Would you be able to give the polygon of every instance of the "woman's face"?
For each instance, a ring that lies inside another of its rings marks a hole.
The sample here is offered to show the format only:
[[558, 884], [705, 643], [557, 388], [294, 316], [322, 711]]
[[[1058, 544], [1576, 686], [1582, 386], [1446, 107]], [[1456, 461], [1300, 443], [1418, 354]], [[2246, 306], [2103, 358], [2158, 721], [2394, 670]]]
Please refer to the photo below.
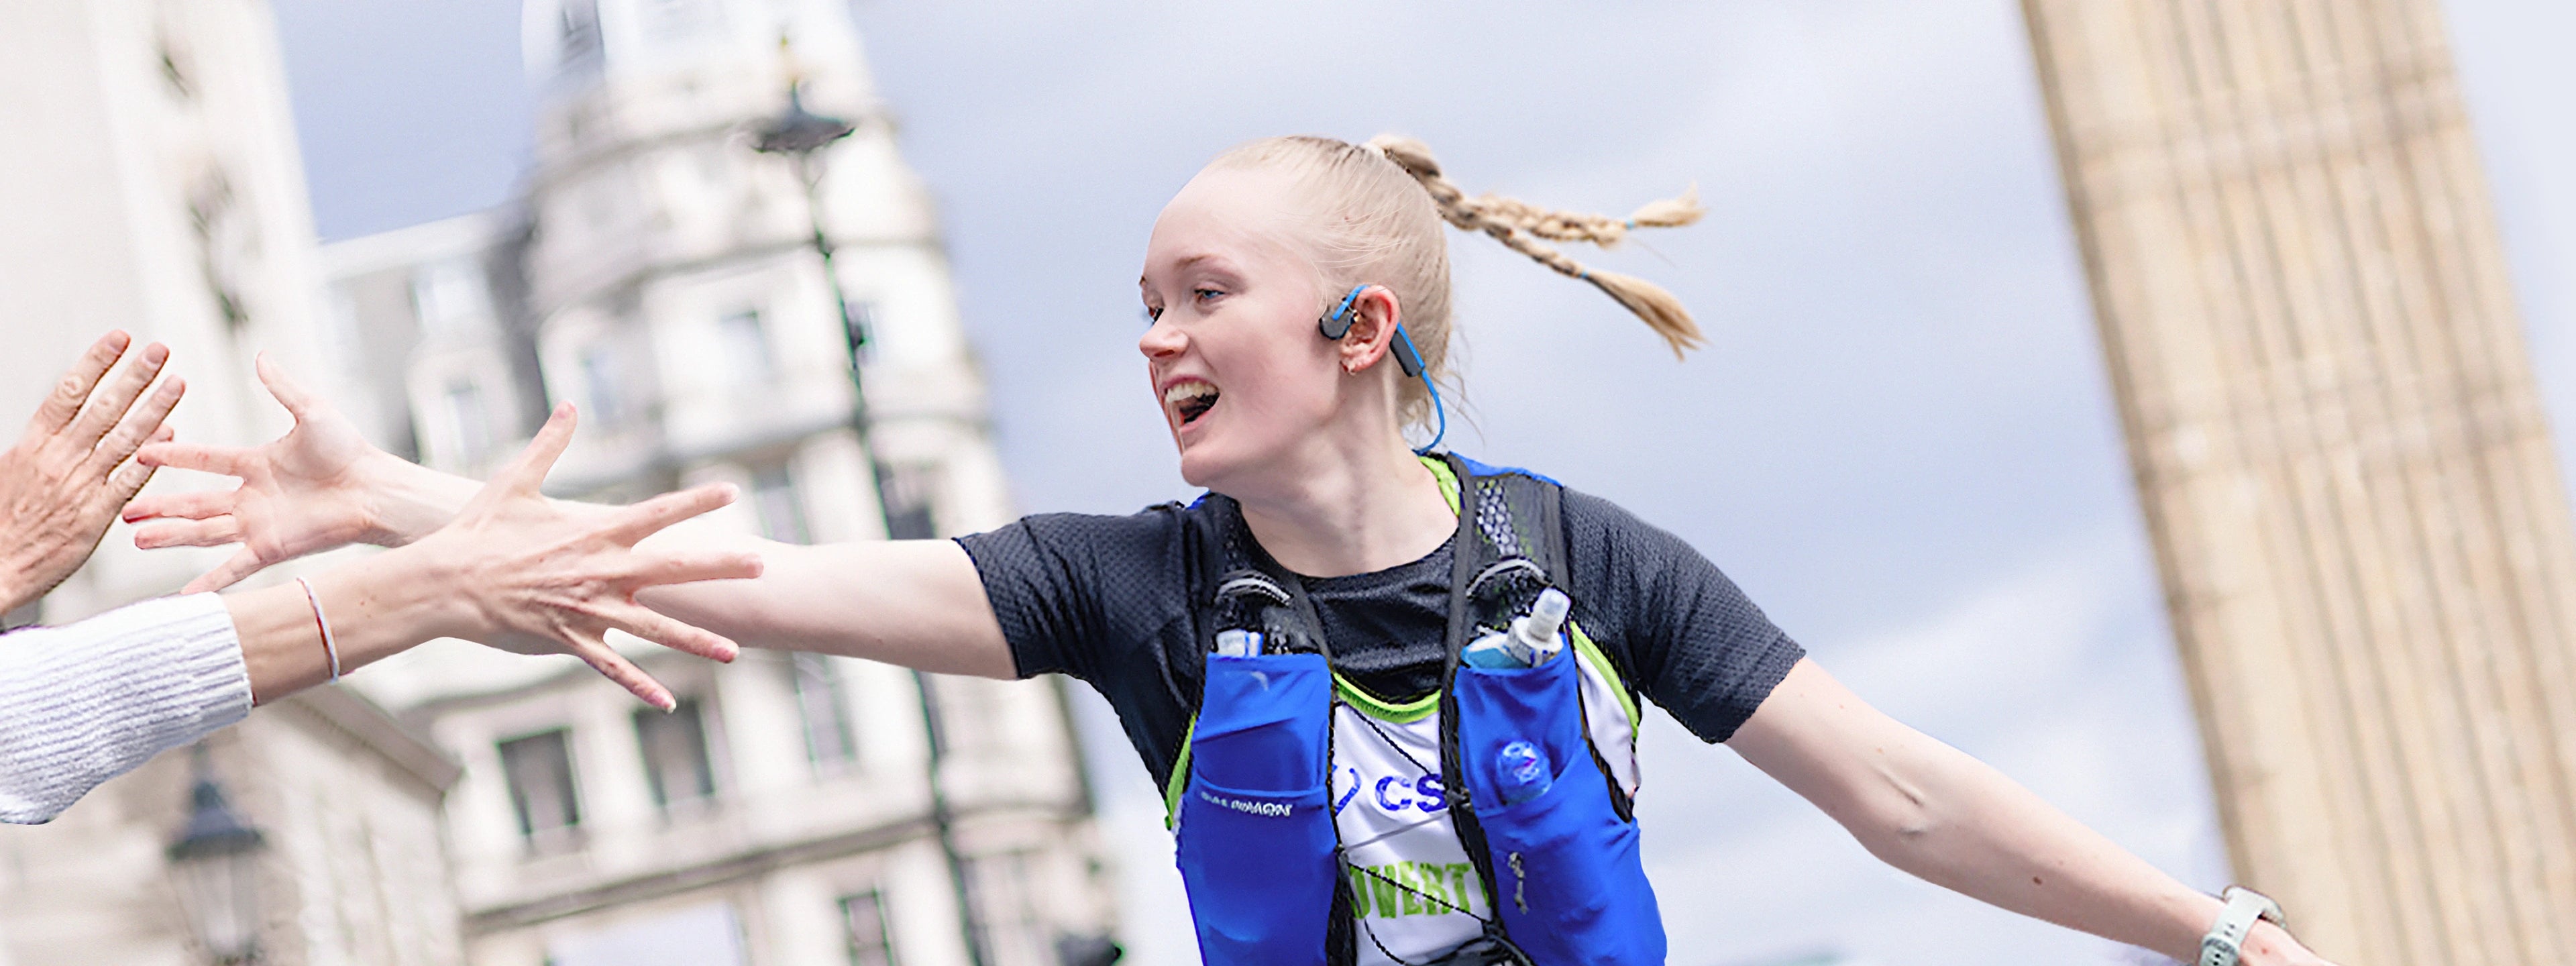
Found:
[[1257, 169], [1210, 169], [1199, 174], [1163, 210], [1152, 232], [1141, 282], [1142, 298], [1154, 323], [1138, 344], [1149, 363], [1150, 381], [1179, 451], [1182, 476], [1192, 484], [1237, 494], [1250, 473], [1275, 466], [1331, 419], [1337, 404], [1339, 360], [1335, 344], [1321, 337], [1315, 324], [1326, 300], [1309, 254], [1294, 241], [1300, 225], [1295, 184], [1283, 173]]

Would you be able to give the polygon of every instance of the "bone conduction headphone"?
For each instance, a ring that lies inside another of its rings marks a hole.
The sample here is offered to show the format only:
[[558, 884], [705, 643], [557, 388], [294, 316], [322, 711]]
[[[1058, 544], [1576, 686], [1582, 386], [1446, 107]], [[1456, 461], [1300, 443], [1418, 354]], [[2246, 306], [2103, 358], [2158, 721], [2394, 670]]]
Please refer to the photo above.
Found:
[[[1433, 403], [1437, 422], [1434, 438], [1428, 443], [1413, 450], [1418, 454], [1427, 454], [1445, 438], [1446, 419], [1444, 403], [1434, 382], [1428, 378], [1424, 365], [1408, 333], [1399, 322], [1394, 331], [1396, 341], [1390, 349], [1405, 377], [1421, 379]], [[1371, 286], [1364, 284], [1350, 289], [1330, 314], [1319, 319], [1319, 331], [1328, 340], [1339, 341], [1345, 337], [1356, 319], [1353, 309], [1357, 298]]]

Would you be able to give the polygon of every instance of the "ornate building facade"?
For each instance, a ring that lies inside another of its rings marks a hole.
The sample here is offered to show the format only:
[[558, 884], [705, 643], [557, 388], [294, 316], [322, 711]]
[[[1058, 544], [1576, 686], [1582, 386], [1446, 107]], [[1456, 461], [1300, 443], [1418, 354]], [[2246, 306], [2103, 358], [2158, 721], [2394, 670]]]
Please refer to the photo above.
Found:
[[[261, 350], [325, 388], [382, 445], [435, 466], [476, 475], [518, 449], [552, 400], [578, 401], [585, 425], [552, 480], [565, 495], [620, 501], [710, 479], [738, 482], [747, 498], [714, 522], [791, 541], [942, 536], [1001, 524], [1009, 508], [928, 198], [896, 152], [891, 119], [873, 95], [855, 31], [837, 0], [538, 0], [527, 5], [528, 65], [540, 93], [539, 158], [514, 206], [316, 249], [266, 0], [86, 0], [0, 7], [0, 244], [0, 318], [10, 319], [0, 411], [25, 413], [89, 339], [117, 326], [170, 344], [191, 393], [172, 422], [188, 440], [245, 445], [277, 436], [286, 421], [248, 375]], [[272, 964], [1053, 964], [1060, 942], [1113, 928], [1080, 762], [1054, 685], [926, 678], [869, 662], [755, 652], [726, 667], [639, 646], [634, 654], [685, 698], [680, 713], [652, 714], [584, 668], [439, 641], [333, 687], [282, 700], [206, 742], [206, 760], [242, 818], [266, 835], [257, 863], [262, 962]], [[0, 827], [0, 965], [201, 962], [165, 851], [189, 815], [190, 756], [173, 754], [103, 786], [48, 827]], [[176, 588], [223, 554], [134, 550], [122, 529], [41, 610], [55, 624]], [[782, 108], [793, 71], [808, 105], [857, 121], [857, 133], [824, 151], [812, 193], [784, 160], [751, 151], [745, 129]], [[866, 368], [874, 432], [862, 446], [835, 290], [810, 244], [818, 220], [838, 245], [837, 282], [869, 335]]]
[[[566, 496], [621, 502], [699, 482], [733, 481], [746, 497], [716, 522], [788, 542], [942, 536], [1007, 522], [1008, 498], [987, 429], [982, 382], [960, 325], [932, 204], [896, 149], [894, 122], [873, 92], [855, 29], [838, 0], [530, 0], [524, 22], [529, 79], [540, 93], [536, 164], [512, 208], [328, 245], [322, 253], [333, 322], [325, 339], [340, 395], [379, 442], [436, 467], [476, 476], [516, 451], [555, 400], [579, 404], [584, 424], [551, 481]], [[1056, 963], [1059, 940], [1106, 934], [1111, 922], [1079, 759], [1055, 684], [921, 676], [868, 661], [754, 652], [725, 668], [677, 655], [634, 652], [683, 697], [679, 713], [654, 714], [591, 673], [458, 647], [416, 651], [397, 672], [368, 675], [370, 693], [429, 731], [464, 764], [447, 820], [473, 960], [487, 964], [790, 963]], [[753, 130], [786, 107], [791, 86], [810, 109], [853, 121], [855, 133], [816, 152], [811, 187], [788, 160], [753, 150]], [[861, 333], [870, 425], [862, 443], [841, 310]]]
[[[0, 5], [0, 202], [0, 307], [8, 351], [0, 354], [0, 413], [21, 420], [85, 345], [113, 327], [172, 346], [172, 371], [190, 379], [188, 395], [170, 422], [185, 439], [248, 445], [285, 431], [285, 418], [247, 376], [252, 353], [267, 348], [292, 367], [312, 369], [317, 297], [311, 224], [270, 11], [265, 0], [88, 0]], [[459, 770], [423, 733], [397, 722], [354, 692], [321, 688], [269, 705], [204, 744], [209, 771], [265, 843], [250, 862], [261, 961], [278, 966], [351, 963], [460, 966], [465, 960], [459, 912], [446, 858], [441, 802]], [[192, 756], [175, 752], [99, 787], [47, 826], [0, 826], [0, 964], [19, 966], [203, 963], [202, 937], [183, 903], [180, 875], [165, 851], [191, 815]], [[89, 564], [43, 601], [41, 620], [63, 624], [136, 599], [173, 592], [222, 554], [136, 550], [122, 527], [108, 536]]]

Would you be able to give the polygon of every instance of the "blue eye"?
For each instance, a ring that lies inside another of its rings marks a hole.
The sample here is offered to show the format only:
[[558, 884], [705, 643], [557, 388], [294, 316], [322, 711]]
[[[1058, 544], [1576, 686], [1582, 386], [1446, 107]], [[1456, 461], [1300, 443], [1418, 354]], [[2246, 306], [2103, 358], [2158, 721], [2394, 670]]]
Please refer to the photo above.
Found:
[[1224, 293], [1218, 290], [1207, 288], [1199, 288], [1193, 290], [1193, 295], [1202, 301], [1222, 296]]

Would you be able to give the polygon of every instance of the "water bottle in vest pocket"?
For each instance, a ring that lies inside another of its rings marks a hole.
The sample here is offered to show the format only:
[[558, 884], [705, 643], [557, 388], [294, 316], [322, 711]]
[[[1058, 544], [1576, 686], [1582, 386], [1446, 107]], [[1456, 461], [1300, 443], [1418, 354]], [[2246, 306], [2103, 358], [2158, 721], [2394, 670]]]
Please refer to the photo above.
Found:
[[1213, 653], [1207, 658], [1205, 688], [1190, 747], [1189, 773], [1177, 808], [1178, 859], [1205, 963], [1215, 966], [1321, 966], [1336, 882], [1335, 841], [1326, 788], [1331, 678], [1324, 658], [1314, 653], [1236, 657]]
[[[1496, 906], [1513, 941], [1539, 966], [1640, 966], [1664, 963], [1666, 949], [1656, 901], [1642, 869], [1636, 824], [1620, 818], [1586, 739], [1576, 660], [1554, 660], [1520, 670], [1460, 667], [1454, 680], [1459, 749], [1491, 859]], [[1544, 784], [1518, 773], [1536, 762], [1552, 771]]]

